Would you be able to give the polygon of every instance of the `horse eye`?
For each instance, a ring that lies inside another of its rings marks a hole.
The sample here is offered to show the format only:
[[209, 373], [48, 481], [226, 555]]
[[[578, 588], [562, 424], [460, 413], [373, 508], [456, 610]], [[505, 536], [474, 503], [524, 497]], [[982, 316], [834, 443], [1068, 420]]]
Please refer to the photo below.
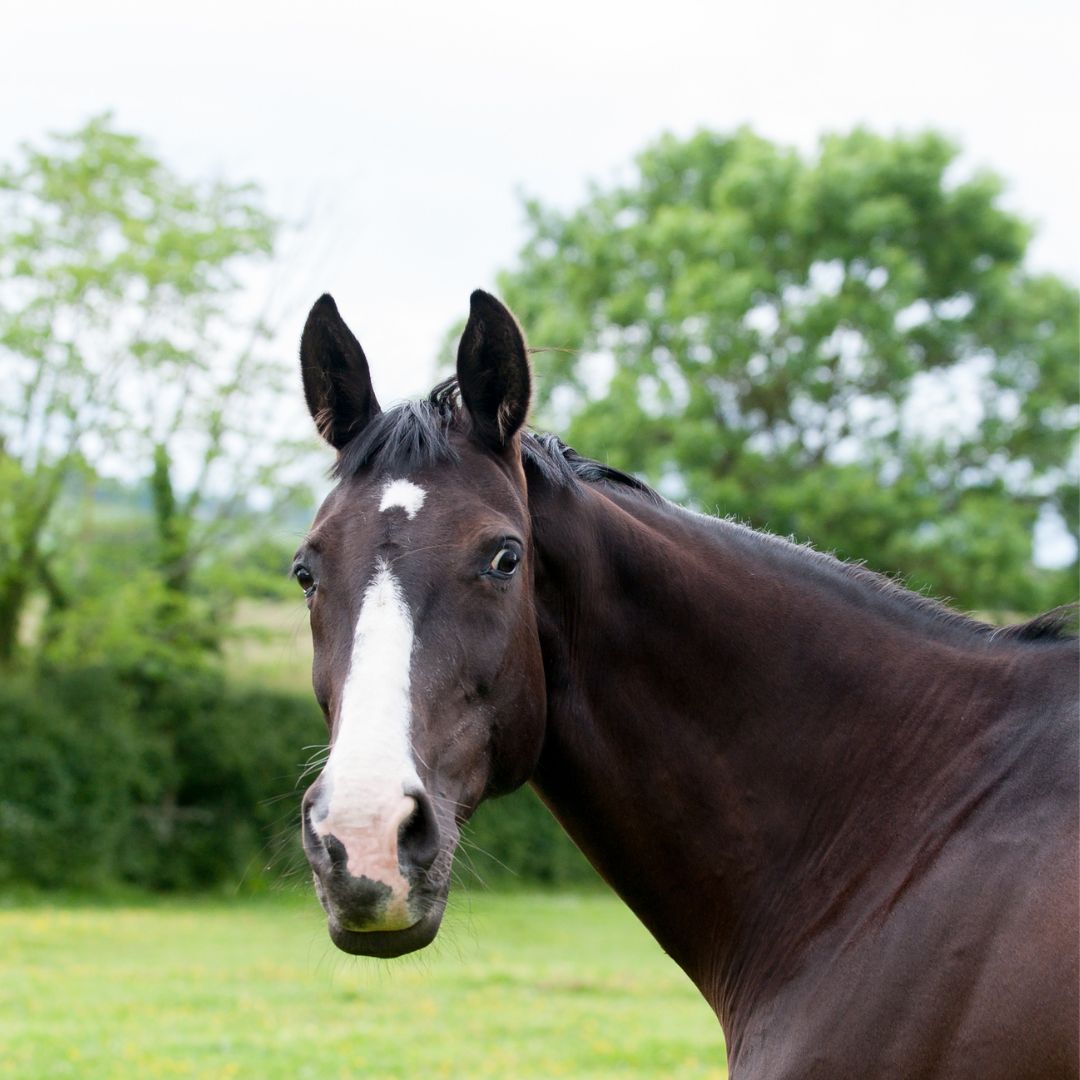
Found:
[[495, 576], [508, 578], [514, 573], [521, 561], [521, 552], [517, 545], [508, 543], [501, 547], [489, 564], [489, 569]]
[[315, 584], [315, 579], [307, 567], [300, 566], [295, 569], [294, 575], [304, 592], [305, 596], [310, 596], [314, 590]]

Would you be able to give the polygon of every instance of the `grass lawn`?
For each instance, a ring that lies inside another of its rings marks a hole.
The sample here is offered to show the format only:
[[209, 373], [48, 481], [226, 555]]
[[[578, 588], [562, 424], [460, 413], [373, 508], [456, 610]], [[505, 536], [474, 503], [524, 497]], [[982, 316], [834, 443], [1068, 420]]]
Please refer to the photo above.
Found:
[[0, 1077], [40, 1078], [257, 1077], [442, 1077], [514, 1079], [528, 1077], [725, 1077], [723, 1043], [719, 1025], [695, 989], [618, 901], [609, 895], [459, 894], [434, 948], [395, 963], [349, 958], [329, 945], [314, 898], [170, 901], [139, 906], [20, 904], [0, 908]]

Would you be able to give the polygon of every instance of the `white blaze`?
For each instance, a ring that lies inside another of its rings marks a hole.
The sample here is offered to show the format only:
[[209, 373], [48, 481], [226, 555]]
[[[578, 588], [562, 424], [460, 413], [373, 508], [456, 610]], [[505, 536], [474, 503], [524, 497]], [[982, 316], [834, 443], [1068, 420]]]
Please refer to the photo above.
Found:
[[399, 583], [385, 562], [380, 559], [374, 577], [365, 590], [355, 630], [349, 671], [343, 687], [335, 741], [323, 774], [323, 796], [311, 819], [319, 835], [334, 834], [347, 848], [349, 872], [407, 888], [397, 866], [396, 828], [409, 816], [415, 804], [404, 793], [422, 788], [410, 747], [410, 674], [414, 622]]
[[405, 510], [407, 515], [410, 520], [414, 518], [422, 506], [426, 496], [426, 490], [406, 479], [396, 479], [388, 482], [384, 487], [379, 509], [383, 512], [395, 508], [401, 508]]

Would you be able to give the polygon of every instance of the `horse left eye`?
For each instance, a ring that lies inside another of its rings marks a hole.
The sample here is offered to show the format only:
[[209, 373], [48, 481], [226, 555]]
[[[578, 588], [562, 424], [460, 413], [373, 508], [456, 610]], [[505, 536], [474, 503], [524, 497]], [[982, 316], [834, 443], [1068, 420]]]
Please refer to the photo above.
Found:
[[517, 545], [505, 544], [496, 554], [489, 565], [489, 570], [498, 577], [508, 578], [515, 572], [521, 560], [521, 553]]

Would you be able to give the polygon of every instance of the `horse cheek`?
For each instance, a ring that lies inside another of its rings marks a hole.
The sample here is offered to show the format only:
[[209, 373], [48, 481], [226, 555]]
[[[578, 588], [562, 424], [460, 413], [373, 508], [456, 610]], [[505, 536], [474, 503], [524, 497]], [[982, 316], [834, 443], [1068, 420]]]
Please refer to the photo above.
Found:
[[535, 770], [543, 744], [546, 722], [546, 691], [543, 665], [538, 641], [534, 628], [528, 628], [524, 635], [529, 640], [513, 652], [523, 660], [515, 666], [512, 679], [507, 682], [508, 693], [495, 712], [490, 735], [490, 769], [485, 798], [511, 793], [528, 781]]

